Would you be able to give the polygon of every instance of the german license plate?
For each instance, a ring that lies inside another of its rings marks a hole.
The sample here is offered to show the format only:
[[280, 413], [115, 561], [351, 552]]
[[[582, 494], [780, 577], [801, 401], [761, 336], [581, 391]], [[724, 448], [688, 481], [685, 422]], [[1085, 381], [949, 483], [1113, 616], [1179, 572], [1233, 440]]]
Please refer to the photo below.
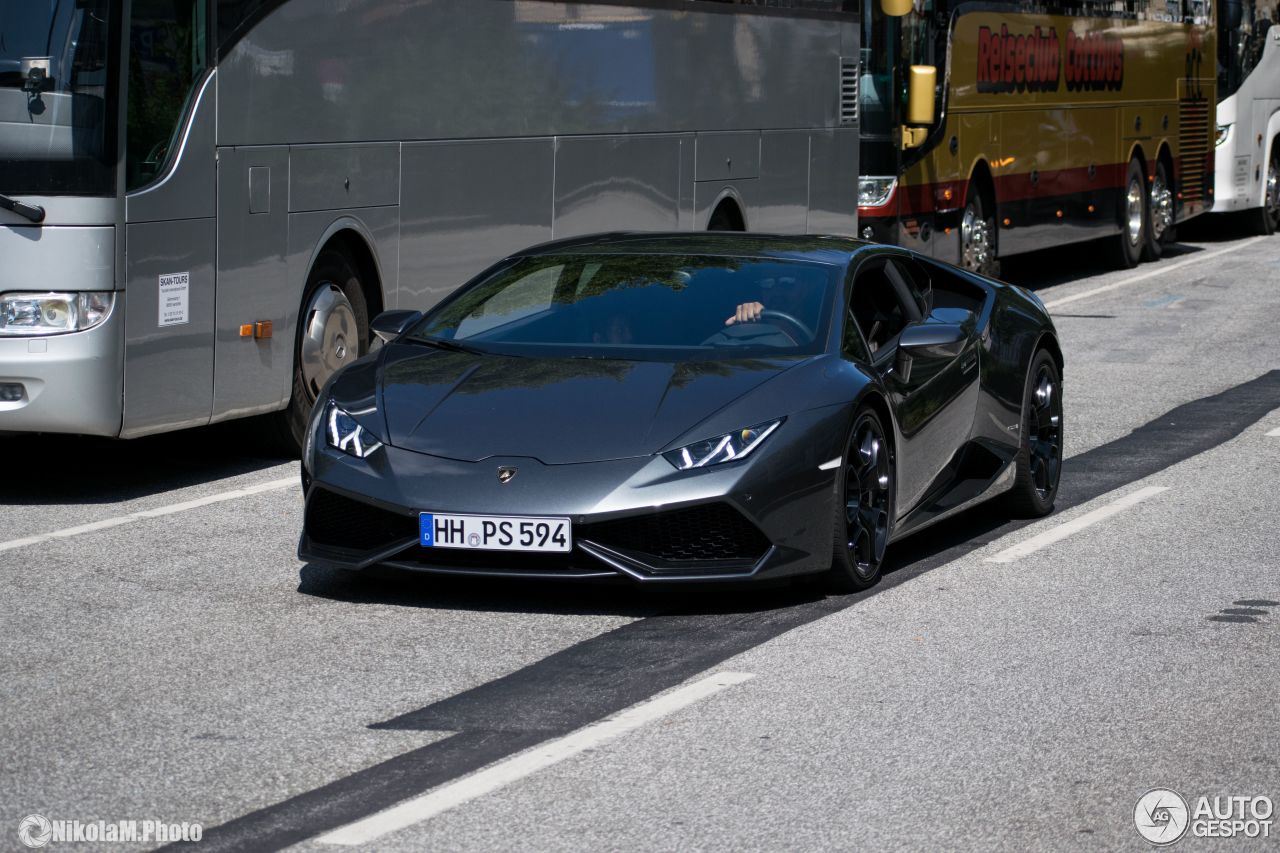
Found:
[[545, 552], [568, 552], [572, 550], [571, 526], [569, 517], [528, 517], [445, 514], [420, 512], [420, 545], [426, 547], [506, 551]]

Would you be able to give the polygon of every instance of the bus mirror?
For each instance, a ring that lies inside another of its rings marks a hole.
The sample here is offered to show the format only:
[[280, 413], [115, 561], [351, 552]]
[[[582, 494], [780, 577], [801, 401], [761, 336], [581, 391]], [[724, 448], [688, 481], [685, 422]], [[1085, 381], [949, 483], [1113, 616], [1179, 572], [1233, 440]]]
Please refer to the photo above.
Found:
[[914, 4], [913, 0], [880, 0], [880, 7], [884, 15], [891, 17], [901, 17], [910, 13], [913, 9]]
[[907, 123], [914, 125], [931, 125], [935, 120], [935, 91], [937, 71], [934, 66], [912, 65], [909, 70], [907, 114]]

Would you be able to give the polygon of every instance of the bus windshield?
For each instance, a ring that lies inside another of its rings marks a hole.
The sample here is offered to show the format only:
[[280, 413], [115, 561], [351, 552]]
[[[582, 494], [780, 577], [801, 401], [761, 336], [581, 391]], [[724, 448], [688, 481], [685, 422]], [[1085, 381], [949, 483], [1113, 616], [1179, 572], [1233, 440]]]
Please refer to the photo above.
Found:
[[111, 3], [107, 0], [0, 0], [0, 193], [52, 195], [111, 195], [114, 189], [114, 99], [109, 98]]
[[1265, 48], [1267, 36], [1280, 11], [1280, 2], [1273, 0], [1226, 0], [1220, 7], [1218, 19], [1219, 32], [1218, 97], [1222, 100], [1234, 94], [1257, 65]]

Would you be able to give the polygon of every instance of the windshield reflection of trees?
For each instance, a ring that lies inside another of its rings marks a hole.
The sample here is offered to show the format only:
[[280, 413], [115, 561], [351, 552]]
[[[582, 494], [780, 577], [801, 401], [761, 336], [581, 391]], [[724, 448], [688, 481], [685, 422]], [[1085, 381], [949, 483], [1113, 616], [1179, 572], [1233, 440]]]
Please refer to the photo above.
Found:
[[[458, 386], [455, 393], [476, 394], [509, 389], [533, 389], [565, 382], [600, 380], [624, 382], [636, 367], [655, 365], [660, 363], [594, 358], [533, 358], [432, 351], [419, 357], [397, 361], [386, 368], [384, 380], [388, 385], [399, 384]], [[669, 385], [674, 388], [683, 388], [702, 378], [728, 378], [738, 374], [778, 370], [793, 359], [769, 359], [747, 358], [727, 360], [690, 360], [664, 363], [671, 371]]]

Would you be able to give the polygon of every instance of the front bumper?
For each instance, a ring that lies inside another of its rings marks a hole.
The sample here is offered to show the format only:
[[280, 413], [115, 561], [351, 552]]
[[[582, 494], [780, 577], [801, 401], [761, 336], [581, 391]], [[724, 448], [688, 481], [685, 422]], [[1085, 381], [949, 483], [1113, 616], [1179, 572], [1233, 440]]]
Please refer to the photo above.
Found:
[[18, 401], [0, 401], [0, 431], [74, 433], [89, 435], [117, 436], [121, 430], [123, 397], [122, 377], [123, 319], [123, 294], [119, 294], [114, 307], [104, 323], [85, 331], [46, 336], [0, 338], [0, 384], [21, 384], [23, 391]]
[[[305, 473], [306, 515], [298, 553], [303, 560], [358, 570], [378, 566], [440, 574], [579, 579], [623, 578], [639, 582], [702, 582], [776, 578], [822, 571], [831, 566], [835, 471], [818, 469], [837, 442], [839, 411], [825, 410], [792, 417], [753, 455], [744, 461], [691, 472], [678, 472], [660, 456], [549, 466], [530, 458], [496, 457], [473, 463], [428, 456], [388, 446], [363, 461], [323, 448], [317, 449]], [[566, 555], [419, 547], [417, 514], [422, 512], [516, 515], [568, 516], [572, 523], [574, 548]], [[496, 479], [497, 466], [516, 466], [520, 473], [507, 484]], [[833, 441], [813, 440], [815, 427]]]

